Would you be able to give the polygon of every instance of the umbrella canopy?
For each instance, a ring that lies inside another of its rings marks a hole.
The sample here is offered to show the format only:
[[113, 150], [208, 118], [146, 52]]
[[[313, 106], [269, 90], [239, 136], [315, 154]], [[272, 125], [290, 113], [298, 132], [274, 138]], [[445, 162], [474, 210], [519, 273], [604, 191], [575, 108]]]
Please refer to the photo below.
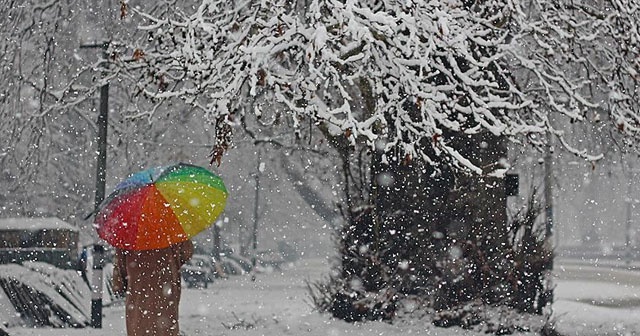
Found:
[[115, 189], [102, 204], [94, 222], [99, 236], [113, 246], [130, 250], [144, 250], [165, 248], [174, 244], [187, 240], [213, 224], [224, 209], [228, 193], [221, 178], [204, 168], [188, 164], [180, 163], [173, 165], [148, 169], [134, 174], [117, 185]]

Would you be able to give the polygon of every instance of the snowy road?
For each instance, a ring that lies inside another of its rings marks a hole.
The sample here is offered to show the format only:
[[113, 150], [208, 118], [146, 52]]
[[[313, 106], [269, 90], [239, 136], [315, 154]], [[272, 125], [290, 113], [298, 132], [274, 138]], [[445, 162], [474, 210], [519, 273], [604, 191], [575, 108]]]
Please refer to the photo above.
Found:
[[593, 263], [564, 260], [559, 260], [554, 270], [556, 277], [556, 300], [554, 306], [554, 310], [559, 330], [566, 335], [586, 336], [631, 335], [640, 335], [640, 281], [640, 271], [625, 269], [624, 263]]

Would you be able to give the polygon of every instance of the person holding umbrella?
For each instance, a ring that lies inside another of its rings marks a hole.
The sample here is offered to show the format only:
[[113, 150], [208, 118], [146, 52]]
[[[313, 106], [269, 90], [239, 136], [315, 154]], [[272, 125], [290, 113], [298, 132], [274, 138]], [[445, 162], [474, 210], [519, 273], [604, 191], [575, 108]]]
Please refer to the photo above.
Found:
[[188, 240], [163, 249], [143, 250], [143, 251], [116, 249], [114, 268], [113, 288], [115, 292], [125, 296], [126, 322], [127, 335], [132, 336], [144, 335], [165, 336], [179, 336], [179, 330], [178, 317], [181, 292], [181, 283], [180, 268], [193, 256], [193, 243]]
[[127, 336], [176, 336], [180, 334], [178, 321], [181, 290], [180, 268], [193, 256], [193, 245], [190, 238], [213, 224], [224, 208], [228, 193], [221, 179], [216, 175], [201, 167], [180, 163], [175, 165], [150, 169], [134, 174], [116, 186], [116, 190], [103, 202], [95, 219], [95, 225], [100, 237], [115, 247], [113, 288], [117, 295], [125, 295]]

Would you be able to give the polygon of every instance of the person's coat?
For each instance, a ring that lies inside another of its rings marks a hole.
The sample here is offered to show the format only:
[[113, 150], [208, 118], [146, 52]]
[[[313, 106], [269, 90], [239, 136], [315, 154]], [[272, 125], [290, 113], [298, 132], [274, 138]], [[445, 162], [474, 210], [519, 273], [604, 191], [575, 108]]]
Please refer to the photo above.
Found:
[[181, 279], [180, 268], [193, 256], [193, 246], [190, 240], [163, 249], [136, 251], [117, 249], [114, 264], [113, 290], [120, 295], [126, 294], [126, 327], [128, 336], [179, 336], [178, 312], [181, 290]]

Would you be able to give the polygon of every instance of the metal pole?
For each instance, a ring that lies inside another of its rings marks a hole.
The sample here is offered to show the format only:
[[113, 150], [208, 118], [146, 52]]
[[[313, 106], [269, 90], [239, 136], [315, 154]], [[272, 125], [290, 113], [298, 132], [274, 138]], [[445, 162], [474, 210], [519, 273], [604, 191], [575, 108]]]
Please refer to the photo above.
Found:
[[[99, 113], [97, 121], [97, 127], [98, 131], [97, 135], [98, 151], [97, 163], [96, 188], [95, 199], [94, 204], [96, 209], [101, 204], [105, 197], [106, 168], [107, 148], [108, 105], [109, 91], [109, 83], [107, 82], [100, 87], [100, 98]], [[109, 41], [104, 43], [84, 44], [79, 47], [83, 49], [91, 49], [98, 48], [102, 49], [102, 54], [103, 60], [107, 60], [107, 49], [109, 45]], [[103, 76], [105, 75], [103, 71]]]
[[631, 227], [632, 207], [631, 186], [630, 182], [629, 182], [626, 200], [626, 217], [625, 240], [625, 246], [626, 262], [628, 265], [631, 261], [632, 257]]
[[[552, 164], [553, 156], [552, 143], [551, 145], [552, 138], [550, 132], [547, 135], [546, 153], [544, 161], [544, 187], [545, 209], [545, 231], [547, 243], [549, 244], [549, 248], [553, 248], [553, 241], [552, 241], [554, 229], [553, 212], [553, 191], [552, 187], [553, 179], [553, 168]], [[553, 262], [550, 267], [553, 268]]]
[[105, 197], [106, 170], [107, 148], [107, 137], [108, 115], [108, 107], [109, 85], [110, 84], [106, 83], [100, 87], [100, 109], [97, 123], [98, 131], [98, 147], [97, 170], [95, 205], [96, 208], [102, 203]]
[[[97, 162], [96, 187], [94, 203], [94, 209], [98, 208], [105, 198], [106, 170], [107, 146], [108, 107], [109, 87], [109, 82], [102, 84], [100, 91], [100, 96], [99, 115], [97, 121], [97, 126], [98, 130], [97, 134], [98, 152]], [[102, 299], [103, 287], [102, 283], [103, 273], [103, 261], [104, 247], [96, 243], [94, 246], [94, 258], [92, 292], [91, 317], [91, 325], [95, 328], [102, 328]], [[80, 48], [101, 48], [103, 60], [107, 59], [107, 50], [109, 43], [105, 43], [81, 45]]]
[[93, 266], [91, 290], [92, 290], [91, 299], [91, 326], [95, 328], [102, 328], [102, 307], [103, 285], [103, 277], [104, 255], [104, 246], [96, 244], [93, 248]]
[[253, 255], [252, 262], [254, 268], [256, 266], [257, 248], [258, 225], [259, 217], [259, 203], [260, 181], [260, 170], [261, 158], [260, 151], [258, 151], [257, 164], [255, 176], [256, 183], [254, 203], [254, 222], [252, 236], [252, 245]]
[[633, 181], [634, 173], [633, 163], [629, 162], [629, 169], [627, 185], [626, 206], [626, 217], [625, 240], [625, 245], [626, 263], [630, 265], [632, 258], [632, 239], [631, 235], [632, 233], [631, 229], [632, 215], [632, 204], [633, 200], [632, 195], [632, 185]]
[[214, 245], [213, 252], [216, 262], [220, 262], [220, 255], [221, 251], [220, 244], [220, 228], [218, 224], [218, 222], [216, 222], [213, 226], [213, 241]]
[[545, 175], [544, 179], [545, 191], [545, 204], [546, 226], [546, 230], [545, 230], [547, 238], [551, 238], [553, 231], [553, 201], [552, 178], [552, 157], [549, 148], [547, 148], [547, 154], [545, 158]]

